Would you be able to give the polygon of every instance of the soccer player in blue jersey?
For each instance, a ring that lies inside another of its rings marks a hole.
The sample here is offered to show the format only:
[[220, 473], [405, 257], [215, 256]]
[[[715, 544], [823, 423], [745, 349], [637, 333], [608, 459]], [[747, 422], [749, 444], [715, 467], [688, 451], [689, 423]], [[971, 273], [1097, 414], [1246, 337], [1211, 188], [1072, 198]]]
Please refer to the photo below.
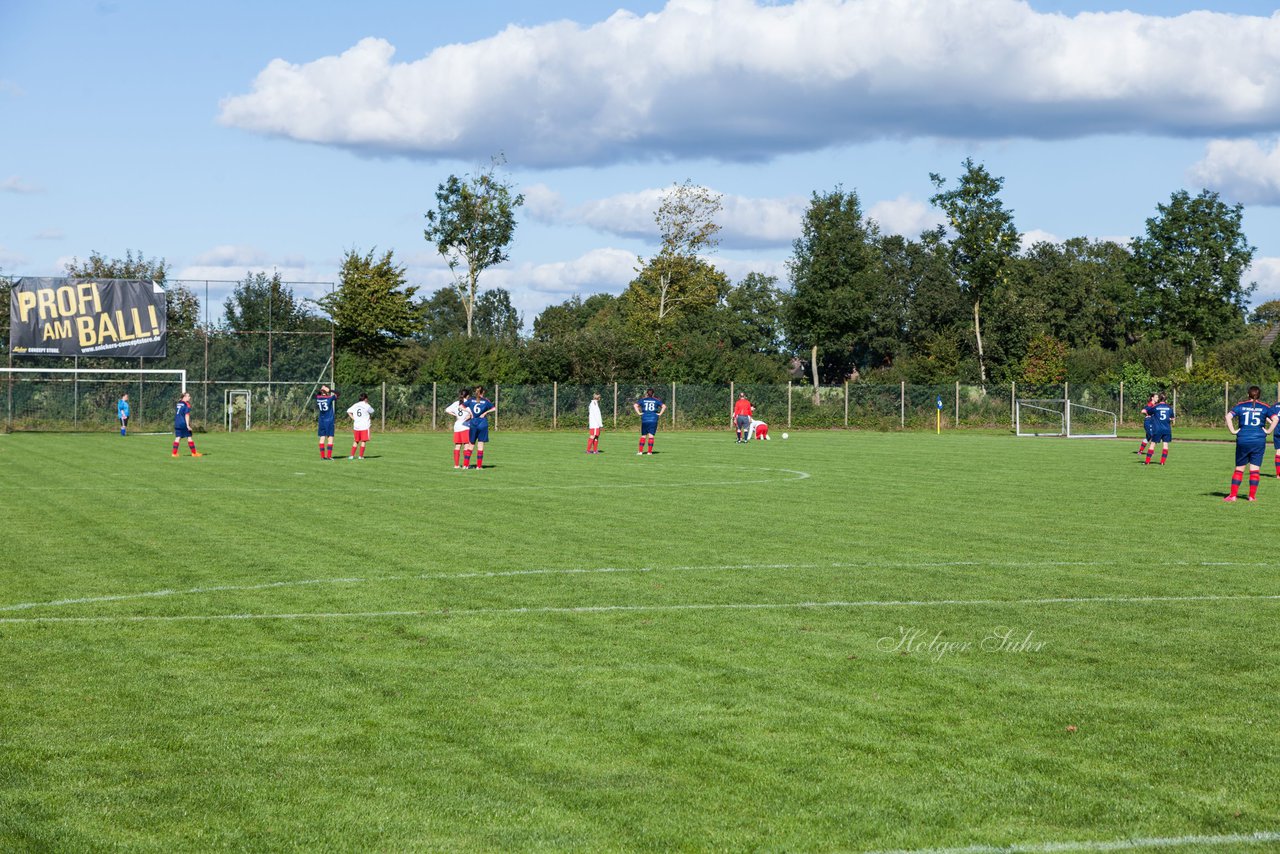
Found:
[[1150, 433], [1151, 439], [1147, 448], [1144, 465], [1150, 464], [1157, 443], [1162, 443], [1162, 453], [1159, 465], [1165, 465], [1168, 457], [1172, 428], [1175, 418], [1174, 408], [1168, 403], [1164, 394], [1158, 394], [1156, 403], [1150, 407], [1152, 426]]
[[322, 384], [319, 392], [314, 396], [318, 412], [318, 436], [320, 460], [332, 460], [335, 429], [335, 419], [338, 394], [330, 389], [329, 385]]
[[665, 412], [666, 406], [664, 402], [654, 396], [653, 388], [646, 388], [645, 396], [633, 403], [633, 409], [641, 417], [640, 437], [638, 455], [647, 454], [652, 456], [655, 436], [660, 416]]
[[489, 439], [489, 427], [488, 416], [496, 411], [496, 405], [487, 399], [484, 387], [476, 387], [471, 399], [465, 403], [471, 414], [469, 425], [469, 443], [464, 452], [464, 471], [472, 468], [470, 464], [471, 448], [477, 451], [476, 470], [482, 470], [485, 445]]
[[128, 421], [130, 414], [130, 406], [128, 400], [128, 393], [123, 394], [118, 403], [118, 418], [120, 422], [120, 435], [126, 437]]
[[1260, 401], [1261, 389], [1252, 385], [1248, 391], [1248, 399], [1236, 404], [1226, 415], [1226, 428], [1236, 436], [1236, 463], [1229, 493], [1223, 500], [1227, 502], [1236, 502], [1246, 466], [1249, 472], [1249, 488], [1248, 501], [1255, 501], [1260, 475], [1260, 465], [1268, 436], [1275, 427], [1278, 418], [1272, 407]]
[[1151, 411], [1158, 401], [1158, 393], [1152, 392], [1146, 404], [1142, 407], [1141, 412], [1143, 416], [1144, 432], [1144, 438], [1140, 445], [1138, 452], [1140, 456], [1145, 453], [1148, 445], [1152, 440], [1152, 435], [1153, 419]]
[[186, 439], [192, 457], [199, 457], [203, 455], [196, 450], [190, 423], [191, 397], [188, 392], [183, 392], [176, 406], [174, 424], [175, 439], [172, 448], [172, 457], [176, 459], [179, 455], [180, 439]]

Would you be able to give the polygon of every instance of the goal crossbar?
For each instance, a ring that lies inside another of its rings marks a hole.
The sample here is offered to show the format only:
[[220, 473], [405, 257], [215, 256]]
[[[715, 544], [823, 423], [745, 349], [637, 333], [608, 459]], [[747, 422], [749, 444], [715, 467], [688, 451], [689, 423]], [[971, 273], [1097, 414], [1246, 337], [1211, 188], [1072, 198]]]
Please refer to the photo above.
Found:
[[1075, 402], [1068, 398], [1047, 399], [1016, 399], [1015, 404], [1015, 433], [1021, 437], [1112, 438], [1117, 437], [1118, 415], [1112, 411]]
[[36, 368], [6, 367], [0, 366], [0, 377], [12, 374], [21, 375], [47, 375], [51, 374], [64, 375], [106, 374], [124, 377], [130, 377], [140, 375], [165, 375], [178, 378], [183, 392], [187, 390], [187, 373], [185, 369], [106, 369], [74, 368]]

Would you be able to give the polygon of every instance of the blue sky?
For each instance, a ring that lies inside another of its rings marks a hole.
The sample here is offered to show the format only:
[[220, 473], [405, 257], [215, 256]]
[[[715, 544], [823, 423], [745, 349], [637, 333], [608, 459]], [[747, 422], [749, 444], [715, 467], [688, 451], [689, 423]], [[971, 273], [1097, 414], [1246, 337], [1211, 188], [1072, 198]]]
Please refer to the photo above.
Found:
[[[1255, 301], [1280, 296], [1280, 16], [1259, 2], [1120, 2], [981, 0], [686, 0], [598, 3], [579, 0], [435, 2], [38, 2], [3, 0], [0, 20], [0, 272], [57, 276], [69, 258], [136, 250], [169, 260], [174, 278], [235, 280], [264, 269], [296, 281], [332, 281], [345, 250], [391, 249], [425, 292], [447, 285], [451, 275], [421, 233], [438, 184], [450, 175], [475, 172], [503, 151], [507, 177], [527, 195], [508, 263], [485, 274], [481, 285], [506, 287], [526, 317], [573, 294], [623, 290], [639, 256], [653, 252], [652, 213], [663, 190], [687, 178], [724, 195], [722, 244], [714, 259], [735, 280], [753, 270], [784, 276], [806, 199], [839, 185], [855, 191], [884, 230], [914, 235], [938, 220], [928, 203], [930, 171], [954, 178], [969, 155], [1006, 180], [1003, 196], [1026, 239], [1132, 238], [1174, 190], [1210, 188], [1246, 205], [1245, 230], [1257, 248]], [[210, 285], [210, 318], [217, 318], [228, 286]]]

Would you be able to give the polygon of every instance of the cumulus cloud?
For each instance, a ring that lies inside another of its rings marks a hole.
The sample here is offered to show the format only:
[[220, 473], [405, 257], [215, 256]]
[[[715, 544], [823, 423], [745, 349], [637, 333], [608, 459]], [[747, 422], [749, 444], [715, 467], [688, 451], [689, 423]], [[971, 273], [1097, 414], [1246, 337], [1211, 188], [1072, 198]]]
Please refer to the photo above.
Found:
[[12, 176], [0, 182], [0, 192], [5, 192], [19, 194], [34, 194], [43, 192], [43, 188], [17, 176]]
[[1244, 276], [1244, 281], [1255, 281], [1258, 286], [1251, 298], [1252, 304], [1257, 305], [1271, 300], [1280, 299], [1280, 258], [1274, 257], [1255, 258], [1251, 266]]
[[940, 211], [921, 201], [916, 200], [904, 193], [895, 199], [881, 201], [874, 204], [867, 210], [867, 216], [878, 223], [882, 233], [900, 235], [913, 239], [945, 222], [945, 218]]
[[1204, 158], [1190, 169], [1189, 176], [1193, 181], [1242, 203], [1268, 205], [1280, 205], [1280, 140], [1273, 140], [1267, 145], [1248, 139], [1226, 140], [1212, 140], [1208, 145]]
[[475, 160], [502, 150], [515, 165], [542, 167], [688, 157], [746, 161], [872, 139], [920, 136], [978, 139], [1021, 137], [1052, 139], [1107, 133], [1229, 136], [1273, 128], [1280, 117], [1280, 18], [1198, 12], [1168, 18], [1127, 12], [1063, 14], [1038, 12], [1021, 0], [797, 0], [788, 4], [734, 0], [672, 0], [660, 12], [639, 16], [622, 10], [593, 25], [564, 21], [529, 27], [512, 25], [490, 38], [436, 48], [424, 57], [397, 62], [391, 41], [366, 37], [342, 53], [301, 62], [274, 59], [257, 75], [249, 92], [222, 99], [218, 118], [224, 125], [296, 140], [347, 147], [366, 153]]

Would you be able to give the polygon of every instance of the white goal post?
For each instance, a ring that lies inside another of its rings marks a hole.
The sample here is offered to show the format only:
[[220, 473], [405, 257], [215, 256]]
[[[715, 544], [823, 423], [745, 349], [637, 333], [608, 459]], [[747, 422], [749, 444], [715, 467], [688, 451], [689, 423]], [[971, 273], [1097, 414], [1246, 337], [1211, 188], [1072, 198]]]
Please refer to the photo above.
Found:
[[1015, 434], [1021, 437], [1111, 438], [1117, 437], [1118, 417], [1116, 412], [1073, 402], [1069, 398], [1050, 399], [1019, 399], [1015, 400]]
[[45, 368], [0, 366], [0, 405], [4, 410], [4, 430], [93, 430], [116, 424], [116, 404], [121, 394], [131, 393], [132, 423], [164, 423], [170, 411], [175, 388], [178, 393], [187, 392], [187, 371], [183, 369], [165, 369]]

